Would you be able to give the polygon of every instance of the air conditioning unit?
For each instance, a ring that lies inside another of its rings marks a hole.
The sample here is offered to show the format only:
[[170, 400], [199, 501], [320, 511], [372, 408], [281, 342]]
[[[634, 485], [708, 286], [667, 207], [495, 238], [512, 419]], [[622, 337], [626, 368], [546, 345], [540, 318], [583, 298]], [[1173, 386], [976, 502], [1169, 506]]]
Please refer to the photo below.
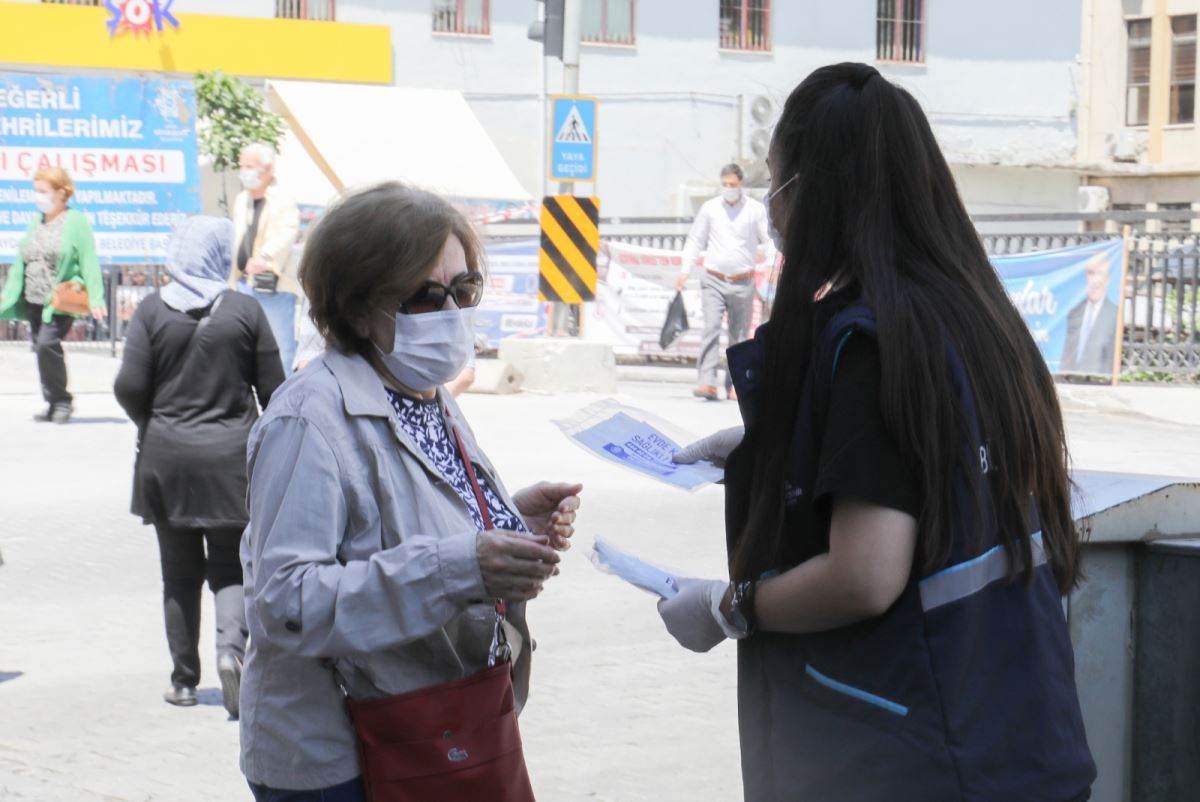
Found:
[[1135, 129], [1123, 128], [1108, 132], [1106, 136], [1106, 151], [1111, 161], [1124, 162], [1137, 162], [1147, 148], [1147, 137], [1145, 132]]
[[[753, 185], [766, 180], [765, 161], [768, 153], [773, 130], [779, 114], [779, 106], [769, 97], [761, 95], [743, 98], [742, 118], [739, 122], [742, 128], [742, 146], [737, 160], [747, 172], [747, 183]], [[753, 173], [755, 180], [750, 180]]]
[[1078, 188], [1078, 211], [1085, 213], [1097, 213], [1107, 211], [1110, 207], [1110, 193], [1106, 187], [1096, 186], [1084, 186]]

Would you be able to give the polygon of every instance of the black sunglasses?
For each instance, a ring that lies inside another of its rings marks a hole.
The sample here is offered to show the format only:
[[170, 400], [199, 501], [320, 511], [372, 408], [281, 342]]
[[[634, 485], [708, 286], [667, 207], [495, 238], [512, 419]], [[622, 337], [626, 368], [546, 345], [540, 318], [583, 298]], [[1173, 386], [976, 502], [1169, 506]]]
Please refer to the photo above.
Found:
[[453, 279], [448, 286], [435, 281], [429, 280], [411, 296], [400, 305], [400, 311], [406, 314], [419, 314], [438, 311], [444, 307], [448, 297], [453, 296], [457, 307], [464, 309], [478, 306], [482, 298], [484, 286], [484, 278], [481, 273], [472, 271], [460, 274]]

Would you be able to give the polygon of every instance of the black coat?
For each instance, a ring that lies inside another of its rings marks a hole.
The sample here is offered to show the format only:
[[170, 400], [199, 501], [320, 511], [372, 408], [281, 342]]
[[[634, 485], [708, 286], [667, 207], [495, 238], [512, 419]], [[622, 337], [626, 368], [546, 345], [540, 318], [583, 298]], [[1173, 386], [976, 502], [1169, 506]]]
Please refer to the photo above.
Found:
[[138, 428], [139, 448], [135, 465], [132, 510], [147, 523], [157, 523], [179, 528], [238, 527], [247, 524], [245, 448], [250, 429], [284, 377], [278, 349], [263, 309], [253, 298], [229, 290], [220, 295], [220, 304], [208, 320], [209, 308], [184, 313], [166, 305], [157, 292], [140, 303], [126, 336], [123, 361], [114, 388], [117, 400]]

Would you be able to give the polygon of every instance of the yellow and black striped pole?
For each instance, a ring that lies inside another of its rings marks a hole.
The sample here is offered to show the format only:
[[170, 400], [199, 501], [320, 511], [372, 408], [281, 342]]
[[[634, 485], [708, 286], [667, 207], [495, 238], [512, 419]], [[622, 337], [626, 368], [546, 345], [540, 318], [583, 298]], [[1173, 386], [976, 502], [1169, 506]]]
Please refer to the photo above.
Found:
[[577, 197], [569, 195], [544, 197], [541, 216], [539, 299], [545, 302], [576, 304], [595, 300], [597, 278], [596, 258], [599, 247], [599, 199], [595, 197]]

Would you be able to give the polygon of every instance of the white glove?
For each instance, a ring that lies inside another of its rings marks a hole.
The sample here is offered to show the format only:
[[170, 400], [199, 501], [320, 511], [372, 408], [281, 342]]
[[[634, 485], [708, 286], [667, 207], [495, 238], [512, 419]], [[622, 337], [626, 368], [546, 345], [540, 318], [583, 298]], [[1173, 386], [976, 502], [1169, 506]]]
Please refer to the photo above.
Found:
[[701, 460], [708, 460], [718, 467], [723, 467], [729, 455], [741, 442], [744, 436], [744, 427], [738, 426], [722, 430], [695, 442], [675, 453], [672, 458], [676, 464], [692, 464]]
[[658, 609], [669, 633], [684, 647], [695, 652], [706, 652], [727, 638], [739, 638], [744, 635], [728, 624], [720, 610], [720, 604], [729, 584], [720, 580], [681, 578], [679, 582], [679, 593], [671, 598], [659, 601]]

